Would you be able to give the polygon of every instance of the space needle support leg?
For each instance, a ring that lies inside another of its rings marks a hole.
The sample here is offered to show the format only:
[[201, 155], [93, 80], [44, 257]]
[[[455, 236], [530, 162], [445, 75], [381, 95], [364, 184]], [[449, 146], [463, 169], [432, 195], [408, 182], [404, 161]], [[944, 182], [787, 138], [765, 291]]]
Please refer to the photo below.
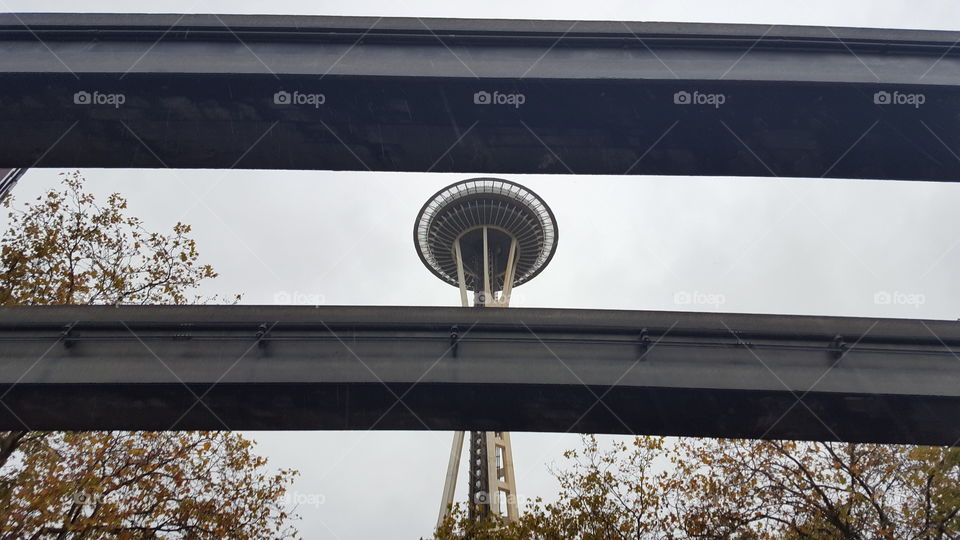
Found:
[[[454, 434], [442, 496], [442, 501], [437, 524], [438, 529], [442, 524], [444, 519], [448, 514], [453, 503], [465, 435], [465, 431], [456, 431]], [[457, 268], [457, 274], [462, 306], [469, 307], [465, 277], [459, 239], [454, 242], [454, 249]]]
[[468, 296], [463, 265], [459, 239], [457, 239], [454, 244], [454, 248], [456, 261], [458, 282], [462, 305], [464, 307], [469, 307], [468, 300]]
[[491, 283], [488, 238], [488, 227], [483, 227], [483, 262], [484, 268], [483, 272], [484, 290], [484, 302], [485, 306], [494, 302], [491, 289]]
[[516, 262], [516, 255], [518, 242], [516, 238], [512, 238], [511, 244], [508, 257], [506, 263], [506, 270], [504, 278], [504, 283], [499, 304], [502, 307], [508, 307], [512, 290], [513, 282], [515, 278]]
[[[510, 521], [517, 521], [519, 517], [515, 477], [510, 436], [509, 432], [487, 432], [488, 451], [491, 458], [488, 464], [491, 506], [494, 512], [501, 516], [505, 516]], [[501, 506], [501, 494], [503, 497], [506, 507]]]
[[443, 491], [442, 502], [437, 524], [438, 529], [442, 524], [444, 519], [448, 514], [453, 503], [464, 439], [465, 432], [457, 430], [454, 434]]

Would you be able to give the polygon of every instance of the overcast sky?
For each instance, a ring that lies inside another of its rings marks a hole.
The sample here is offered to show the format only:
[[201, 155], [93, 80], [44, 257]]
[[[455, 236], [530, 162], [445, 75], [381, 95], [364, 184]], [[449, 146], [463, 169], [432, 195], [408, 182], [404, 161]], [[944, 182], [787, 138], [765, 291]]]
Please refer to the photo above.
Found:
[[[960, 267], [960, 184], [855, 180], [505, 175], [537, 192], [555, 211], [561, 235], [556, 256], [540, 277], [514, 291], [514, 306], [715, 311], [950, 319], [960, 318], [960, 291], [954, 271]], [[439, 188], [471, 175], [263, 171], [121, 170], [87, 169], [88, 187], [102, 197], [117, 190], [129, 198], [131, 211], [159, 231], [179, 220], [192, 224], [203, 258], [222, 274], [201, 293], [244, 294], [243, 303], [458, 305], [457, 290], [437, 280], [420, 264], [411, 240], [413, 221], [423, 202]], [[411, 0], [331, 2], [275, 1], [154, 1], [140, 5], [124, 1], [0, 0], [2, 11], [251, 13], [446, 17], [596, 19], [643, 21], [688, 21], [941, 29], [960, 30], [960, 1], [788, 1], [561, 2], [488, 0], [461, 3]], [[436, 517], [451, 434], [447, 432], [251, 433], [273, 466], [298, 468], [302, 473], [293, 490], [302, 501], [300, 529], [305, 538], [413, 538], [430, 533]], [[518, 434], [512, 436], [520, 497], [551, 496], [558, 488], [545, 467], [578, 442], [576, 435]], [[24, 176], [14, 193], [22, 202], [56, 185], [58, 171], [36, 169]], [[881, 294], [891, 295], [892, 303], [875, 301]], [[688, 296], [703, 302], [677, 303]]]

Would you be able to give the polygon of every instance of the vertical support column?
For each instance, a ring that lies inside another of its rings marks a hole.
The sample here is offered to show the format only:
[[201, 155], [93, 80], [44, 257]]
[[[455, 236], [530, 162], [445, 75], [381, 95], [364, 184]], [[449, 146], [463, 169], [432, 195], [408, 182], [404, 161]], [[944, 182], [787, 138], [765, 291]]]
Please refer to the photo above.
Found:
[[480, 431], [471, 432], [469, 472], [469, 488], [468, 492], [469, 520], [474, 521], [481, 520], [487, 517], [490, 511], [490, 477], [488, 473], [488, 464], [490, 458], [488, 454], [487, 433]]
[[488, 227], [484, 226], [482, 230], [483, 232], [483, 268], [484, 305], [490, 305], [495, 302], [491, 290], [491, 283], [488, 236]]
[[[512, 447], [509, 432], [492, 432], [490, 442], [495, 470], [491, 478], [491, 489], [496, 495], [498, 515], [504, 516], [511, 521], [515, 521], [519, 519], [515, 476], [512, 455]], [[505, 508], [500, 503], [500, 493], [504, 494]]]
[[517, 250], [518, 242], [516, 238], [512, 238], [511, 244], [505, 268], [504, 284], [501, 292], [501, 296], [498, 302], [500, 307], [509, 307], [510, 297], [512, 293], [513, 282], [515, 278], [517, 259]]
[[465, 278], [465, 274], [463, 265], [462, 256], [459, 237], [454, 243], [454, 249], [457, 268], [457, 274], [460, 293], [462, 306], [464, 307], [468, 307], [468, 296]]
[[442, 496], [442, 502], [438, 518], [437, 527], [441, 526], [445, 517], [449, 514], [450, 509], [453, 503], [463, 447], [464, 437], [464, 431], [456, 431], [454, 434]]
[[489, 502], [490, 512], [496, 515], [503, 515], [500, 507], [499, 486], [500, 483], [498, 477], [499, 465], [498, 461], [501, 456], [498, 452], [495, 434], [497, 432], [484, 432], [484, 443], [486, 446], [487, 459], [486, 464], [486, 473], [488, 480], [488, 491], [487, 498]]

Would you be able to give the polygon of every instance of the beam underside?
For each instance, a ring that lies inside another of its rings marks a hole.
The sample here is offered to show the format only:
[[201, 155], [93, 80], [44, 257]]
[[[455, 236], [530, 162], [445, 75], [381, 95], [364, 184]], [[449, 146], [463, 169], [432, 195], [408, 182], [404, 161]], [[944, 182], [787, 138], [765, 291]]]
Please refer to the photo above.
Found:
[[[570, 386], [435, 384], [404, 385], [356, 384], [190, 384], [173, 383], [164, 385], [44, 385], [24, 384], [1, 387], [7, 409], [0, 411], [0, 429], [69, 430], [115, 429], [138, 430], [203, 429], [262, 430], [463, 430], [675, 435], [680, 436], [852, 441], [856, 442], [958, 445], [960, 432], [956, 419], [960, 413], [960, 397], [853, 395], [810, 392], [799, 405], [794, 394], [772, 391], [730, 391], [671, 388], [622, 388]], [[477, 409], [477, 400], [496, 404], [481, 413]], [[404, 406], [395, 401], [402, 394]], [[203, 395], [203, 404], [194, 397]]]

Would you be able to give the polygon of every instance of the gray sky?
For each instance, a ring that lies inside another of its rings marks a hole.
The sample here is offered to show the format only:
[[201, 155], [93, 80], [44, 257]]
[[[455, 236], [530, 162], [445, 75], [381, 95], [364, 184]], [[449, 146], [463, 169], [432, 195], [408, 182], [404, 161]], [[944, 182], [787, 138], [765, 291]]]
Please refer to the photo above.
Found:
[[[960, 294], [953, 270], [960, 267], [960, 184], [788, 179], [507, 175], [537, 192], [555, 211], [561, 236], [556, 256], [542, 275], [515, 291], [514, 304], [520, 307], [651, 309], [952, 319], [960, 318]], [[263, 171], [129, 170], [87, 169], [88, 187], [102, 197], [117, 190], [129, 198], [131, 211], [156, 229], [166, 230], [179, 219], [193, 225], [201, 254], [222, 274], [203, 294], [244, 293], [244, 303], [327, 304], [458, 305], [458, 292], [431, 276], [416, 256], [410, 235], [421, 204], [440, 187], [471, 175]], [[273, 466], [298, 468], [302, 473], [292, 491], [302, 501], [300, 529], [305, 538], [412, 538], [430, 534], [436, 516], [451, 434], [447, 432], [261, 432], [252, 434]], [[460, 2], [355, 0], [348, 2], [153, 1], [142, 6], [118, 1], [0, 0], [0, 11], [50, 11], [244, 13], [689, 21], [945, 29], [960, 30], [960, 3], [954, 1], [770, 1], [577, 2], [509, 1]], [[520, 496], [551, 496], [558, 488], [545, 467], [578, 442], [576, 435], [518, 433], [513, 438]], [[57, 170], [32, 170], [13, 192], [22, 202], [55, 185]], [[875, 301], [886, 292], [893, 302]]]

